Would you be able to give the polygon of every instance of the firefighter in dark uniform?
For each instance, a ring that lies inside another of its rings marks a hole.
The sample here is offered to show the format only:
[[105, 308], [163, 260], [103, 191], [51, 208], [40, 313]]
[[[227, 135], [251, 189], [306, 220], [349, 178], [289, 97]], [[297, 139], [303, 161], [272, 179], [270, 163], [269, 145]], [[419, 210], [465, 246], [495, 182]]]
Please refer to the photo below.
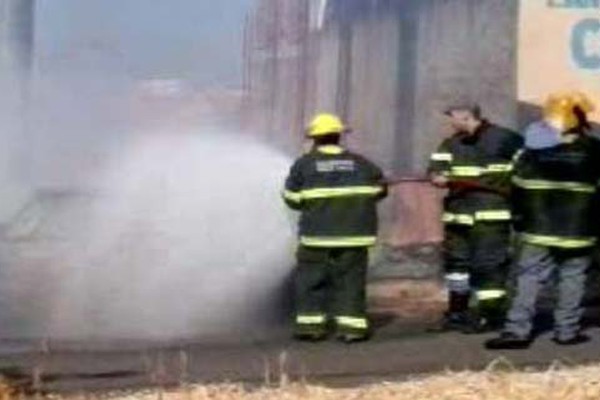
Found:
[[554, 341], [561, 345], [573, 345], [587, 341], [588, 337], [581, 333], [580, 321], [583, 311], [581, 304], [584, 293], [587, 269], [591, 262], [591, 254], [596, 243], [597, 216], [594, 212], [597, 186], [600, 175], [598, 141], [586, 134], [590, 128], [586, 115], [593, 110], [593, 104], [585, 95], [578, 93], [552, 95], [545, 104], [544, 119], [531, 125], [525, 133], [525, 148], [516, 159], [513, 180], [513, 196], [515, 227], [519, 234], [519, 248], [517, 260], [517, 286], [502, 334], [486, 343], [488, 349], [517, 349], [526, 348], [532, 343], [532, 323], [535, 313], [535, 305], [540, 288], [552, 279], [557, 279], [558, 292], [554, 315], [555, 325]]
[[509, 130], [492, 124], [482, 118], [480, 109], [477, 105], [461, 104], [450, 108], [446, 112], [455, 134], [443, 141], [435, 153], [431, 155], [429, 174], [434, 185], [447, 190], [444, 205], [443, 221], [445, 229], [444, 252], [445, 276], [449, 293], [448, 308], [442, 329], [458, 330], [468, 333], [475, 333], [499, 327], [503, 319], [506, 295], [506, 282], [509, 264], [510, 221], [509, 192], [513, 156], [522, 146], [521, 136]]
[[314, 141], [313, 149], [293, 163], [285, 185], [284, 199], [290, 207], [301, 212], [299, 227], [300, 245], [297, 252], [298, 264], [295, 279], [295, 337], [302, 340], [322, 340], [329, 334], [329, 327], [333, 324], [338, 339], [347, 342], [367, 339], [369, 332], [369, 324], [366, 313], [366, 276], [368, 260], [368, 248], [375, 244], [378, 224], [376, 205], [387, 193], [381, 170], [368, 160], [341, 147], [340, 140], [346, 129], [338, 117], [330, 114], [319, 114], [309, 125], [306, 135]]

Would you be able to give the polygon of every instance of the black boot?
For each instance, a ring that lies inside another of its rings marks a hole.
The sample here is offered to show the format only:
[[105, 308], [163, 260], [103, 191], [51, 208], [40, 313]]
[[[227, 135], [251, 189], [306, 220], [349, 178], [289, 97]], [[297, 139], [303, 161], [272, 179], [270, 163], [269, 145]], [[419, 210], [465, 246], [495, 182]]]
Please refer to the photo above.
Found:
[[468, 326], [470, 321], [470, 317], [468, 312], [470, 295], [469, 293], [465, 293], [449, 292], [448, 311], [444, 314], [444, 318], [440, 326], [433, 330], [437, 331], [464, 331]]
[[455, 312], [453, 313], [449, 312], [445, 314], [444, 319], [442, 323], [441, 330], [444, 331], [461, 331], [461, 332], [465, 330], [469, 323], [469, 316], [467, 312]]
[[510, 332], [503, 332], [499, 337], [491, 339], [485, 342], [485, 348], [492, 350], [512, 350], [525, 349], [529, 348], [532, 343], [531, 337], [522, 337]]
[[591, 340], [589, 336], [579, 333], [578, 334], [568, 339], [563, 339], [556, 337], [552, 339], [556, 344], [563, 346], [570, 346], [577, 345], [589, 342]]
[[369, 328], [365, 329], [353, 328], [345, 326], [341, 326], [337, 325], [335, 335], [338, 341], [349, 344], [352, 343], [361, 342], [369, 340], [371, 335], [371, 331]]
[[348, 344], [352, 343], [363, 342], [369, 340], [369, 335], [365, 333], [339, 333], [336, 335], [336, 339], [341, 342]]
[[484, 316], [478, 312], [474, 311], [468, 313], [465, 323], [461, 332], [465, 334], [480, 334], [489, 332], [494, 330], [490, 321]]
[[504, 299], [495, 299], [493, 300], [481, 301], [469, 314], [469, 320], [467, 328], [465, 329], [463, 333], [470, 334], [476, 334], [487, 333], [501, 330], [503, 326], [505, 317], [505, 303]]
[[308, 325], [296, 326], [294, 330], [293, 337], [294, 339], [299, 341], [316, 342], [326, 340], [328, 337], [328, 333], [329, 333], [327, 325], [316, 324], [314, 325]]

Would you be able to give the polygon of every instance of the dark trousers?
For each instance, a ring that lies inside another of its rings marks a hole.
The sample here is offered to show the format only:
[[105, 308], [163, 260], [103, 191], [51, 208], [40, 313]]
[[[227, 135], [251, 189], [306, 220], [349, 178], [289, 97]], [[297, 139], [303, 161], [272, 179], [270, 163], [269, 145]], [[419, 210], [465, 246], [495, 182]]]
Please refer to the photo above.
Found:
[[297, 255], [298, 264], [295, 279], [296, 319], [295, 324], [297, 333], [313, 333], [320, 334], [325, 332], [330, 321], [334, 322], [339, 333], [360, 334], [366, 334], [368, 330], [368, 324], [366, 316], [366, 278], [368, 259], [368, 251], [366, 247], [346, 248], [317, 248], [301, 246], [298, 250]]
[[509, 269], [510, 226], [508, 222], [477, 222], [474, 226], [448, 224], [445, 228], [444, 257], [445, 261], [445, 268], [450, 294], [474, 294], [477, 308], [495, 314], [502, 314], [506, 296], [505, 292]]

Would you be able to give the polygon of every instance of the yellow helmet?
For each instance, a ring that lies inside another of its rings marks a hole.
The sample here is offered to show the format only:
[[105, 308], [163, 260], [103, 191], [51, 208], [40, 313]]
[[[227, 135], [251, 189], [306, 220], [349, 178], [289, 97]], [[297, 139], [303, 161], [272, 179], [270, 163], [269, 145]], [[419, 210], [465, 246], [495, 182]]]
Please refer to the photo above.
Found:
[[340, 118], [333, 114], [322, 113], [315, 116], [308, 126], [307, 131], [307, 136], [312, 137], [317, 137], [326, 135], [331, 134], [339, 134], [343, 133], [346, 129]]
[[595, 111], [595, 106], [592, 100], [588, 96], [581, 92], [572, 92], [571, 96], [575, 105], [580, 108], [583, 112], [587, 114]]
[[567, 131], [576, 127], [580, 122], [575, 111], [576, 107], [586, 114], [594, 111], [595, 107], [593, 102], [584, 94], [580, 92], [565, 92], [563, 93], [556, 93], [549, 96], [544, 105], [543, 114], [546, 121], [551, 125], [561, 131]]

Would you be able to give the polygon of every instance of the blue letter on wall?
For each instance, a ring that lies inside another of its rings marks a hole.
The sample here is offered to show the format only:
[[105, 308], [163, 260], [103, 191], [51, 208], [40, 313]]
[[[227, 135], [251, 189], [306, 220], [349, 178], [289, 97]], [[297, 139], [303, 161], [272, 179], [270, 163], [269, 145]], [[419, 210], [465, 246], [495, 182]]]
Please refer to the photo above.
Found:
[[596, 19], [585, 19], [575, 25], [572, 33], [571, 42], [572, 56], [577, 66], [582, 69], [588, 69], [593, 70], [600, 69], [600, 20]]

